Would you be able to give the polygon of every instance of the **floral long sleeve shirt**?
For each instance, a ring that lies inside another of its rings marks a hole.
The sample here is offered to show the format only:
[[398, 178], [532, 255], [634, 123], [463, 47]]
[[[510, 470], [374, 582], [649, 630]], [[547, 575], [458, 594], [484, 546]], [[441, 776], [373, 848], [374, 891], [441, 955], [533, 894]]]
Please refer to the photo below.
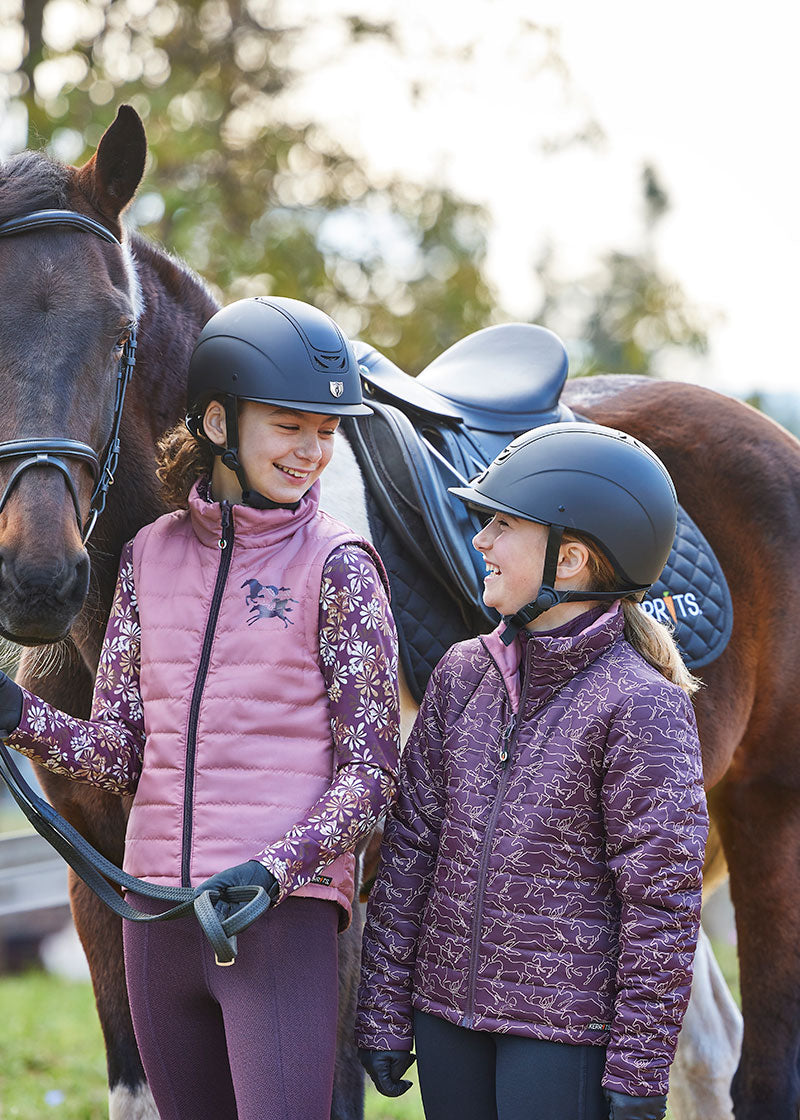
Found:
[[[320, 666], [328, 696], [336, 775], [325, 793], [282, 839], [253, 854], [278, 878], [282, 898], [312, 880], [327, 865], [369, 833], [393, 798], [399, 751], [396, 632], [384, 588], [371, 558], [354, 544], [335, 548], [324, 565], [319, 604]], [[23, 689], [22, 721], [7, 743], [52, 771], [118, 794], [134, 794], [141, 771], [146, 735], [139, 680], [140, 660], [140, 630], [133, 571], [131, 542], [123, 549], [118, 580], [97, 672], [90, 720], [75, 719]]]

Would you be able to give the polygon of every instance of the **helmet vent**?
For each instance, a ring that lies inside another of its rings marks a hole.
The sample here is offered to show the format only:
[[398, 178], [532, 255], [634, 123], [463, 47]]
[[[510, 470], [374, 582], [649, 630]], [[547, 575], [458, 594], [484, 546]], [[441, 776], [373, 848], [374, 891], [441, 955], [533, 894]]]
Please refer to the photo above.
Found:
[[327, 373], [332, 371], [338, 372], [346, 369], [348, 364], [347, 355], [345, 351], [329, 352], [324, 352], [312, 349], [311, 354], [313, 361], [317, 368]]

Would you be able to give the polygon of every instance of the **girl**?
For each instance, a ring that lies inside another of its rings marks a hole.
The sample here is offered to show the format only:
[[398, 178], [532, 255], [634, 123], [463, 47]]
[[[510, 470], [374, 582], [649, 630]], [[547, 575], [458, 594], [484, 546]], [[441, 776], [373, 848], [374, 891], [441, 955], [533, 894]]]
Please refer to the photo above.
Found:
[[328, 1120], [331, 1104], [337, 1012], [337, 930], [348, 924], [354, 886], [354, 847], [373, 827], [393, 794], [399, 735], [395, 638], [380, 561], [369, 545], [318, 509], [320, 476], [331, 458], [339, 417], [370, 412], [362, 402], [358, 368], [350, 344], [326, 314], [293, 299], [240, 300], [213, 316], [200, 335], [189, 369], [187, 425], [164, 439], [159, 472], [170, 500], [184, 507], [144, 528], [124, 550], [88, 722], [68, 717], [5, 679], [0, 684], [0, 727], [16, 728], [8, 743], [53, 770], [134, 798], [126, 835], [125, 870], [156, 883], [214, 888], [221, 917], [236, 907], [225, 891], [244, 884], [263, 885], [275, 905], [242, 935], [234, 967], [221, 969], [194, 918], [154, 924], [125, 923], [124, 938], [127, 981], [137, 1040], [161, 1120]]
[[402, 760], [398, 799], [385, 828], [381, 870], [368, 910], [356, 1031], [362, 1061], [382, 1093], [401, 1094], [414, 1038], [427, 1120], [660, 1120], [665, 1114], [668, 1074], [687, 1001], [699, 918], [702, 863], [707, 827], [699, 744], [689, 695], [695, 686], [665, 628], [649, 620], [636, 602], [662, 572], [677, 525], [675, 492], [664, 466], [647, 448], [623, 433], [591, 424], [564, 423], [535, 429], [512, 442], [476, 481], [454, 493], [492, 518], [473, 540], [486, 562], [484, 600], [505, 617], [493, 634], [453, 646], [434, 671]]

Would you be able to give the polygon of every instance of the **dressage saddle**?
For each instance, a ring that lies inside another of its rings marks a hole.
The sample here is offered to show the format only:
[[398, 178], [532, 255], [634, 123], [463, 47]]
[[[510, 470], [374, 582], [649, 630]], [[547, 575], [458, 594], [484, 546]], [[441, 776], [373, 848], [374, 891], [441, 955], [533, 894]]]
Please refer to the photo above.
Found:
[[[370, 498], [368, 505], [373, 538], [388, 568], [400, 641], [400, 657], [412, 692], [419, 701], [435, 664], [451, 644], [497, 625], [500, 616], [482, 603], [484, 563], [470, 541], [481, 526], [478, 514], [448, 492], [450, 486], [463, 485], [480, 473], [516, 435], [544, 424], [578, 419], [559, 398], [568, 373], [568, 358], [561, 339], [542, 326], [515, 323], [481, 329], [451, 346], [415, 378], [408, 375], [372, 346], [358, 340], [353, 344], [361, 369], [364, 394], [374, 415], [346, 423], [346, 430], [361, 468]], [[724, 575], [706, 539], [681, 507], [676, 542], [661, 579], [648, 594], [642, 606], [657, 618], [671, 624], [687, 664], [696, 669], [717, 657], [726, 646], [732, 627], [732, 606]]]

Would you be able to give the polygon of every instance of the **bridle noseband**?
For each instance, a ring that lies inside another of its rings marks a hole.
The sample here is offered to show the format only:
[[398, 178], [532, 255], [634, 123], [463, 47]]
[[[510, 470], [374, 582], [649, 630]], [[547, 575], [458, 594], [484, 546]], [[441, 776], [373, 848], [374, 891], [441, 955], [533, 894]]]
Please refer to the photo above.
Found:
[[[0, 499], [0, 513], [7, 502], [13, 487], [23, 472], [33, 467], [54, 467], [64, 475], [74, 506], [83, 544], [87, 543], [99, 516], [105, 507], [108, 490], [113, 483], [120, 450], [119, 432], [126, 390], [135, 365], [136, 329], [131, 329], [123, 349], [117, 373], [113, 421], [102, 462], [92, 446], [70, 439], [23, 439], [0, 442], [0, 460], [23, 459], [15, 468]], [[117, 237], [97, 221], [73, 210], [44, 209], [14, 218], [0, 224], [0, 238], [10, 236], [45, 227], [70, 227], [89, 232], [108, 242], [122, 247]], [[83, 524], [76, 487], [64, 458], [81, 460], [90, 466], [95, 483], [90, 502], [89, 516]]]

